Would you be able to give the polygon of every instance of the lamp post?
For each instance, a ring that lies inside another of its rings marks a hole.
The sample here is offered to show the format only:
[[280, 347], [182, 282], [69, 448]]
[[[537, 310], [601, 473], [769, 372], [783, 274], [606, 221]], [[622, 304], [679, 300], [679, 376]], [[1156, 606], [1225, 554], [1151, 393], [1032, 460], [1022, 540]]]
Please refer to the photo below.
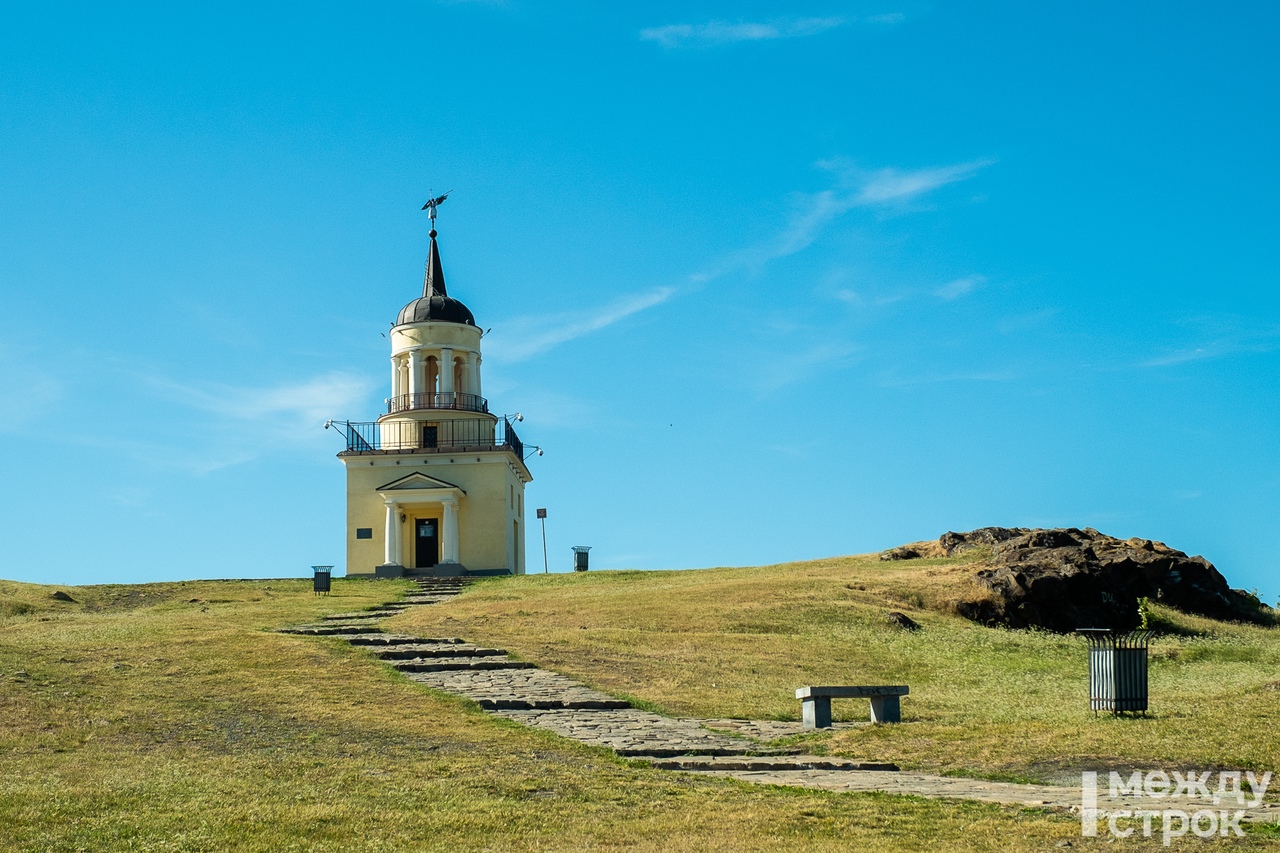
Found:
[[547, 512], [546, 508], [536, 508], [536, 517], [541, 521], [542, 533], [542, 539], [544, 555], [544, 574], [548, 572], [547, 548], [545, 530], [545, 521], [547, 516]]

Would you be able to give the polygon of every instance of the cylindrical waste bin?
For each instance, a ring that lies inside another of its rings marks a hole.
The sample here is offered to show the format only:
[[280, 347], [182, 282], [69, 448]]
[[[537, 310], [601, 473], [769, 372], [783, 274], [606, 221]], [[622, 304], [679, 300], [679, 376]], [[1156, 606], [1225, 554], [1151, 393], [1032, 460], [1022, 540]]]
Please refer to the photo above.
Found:
[[591, 546], [571, 546], [574, 553], [574, 571], [588, 571], [589, 557], [588, 553]]
[[313, 592], [318, 595], [319, 594], [329, 595], [331, 584], [331, 573], [333, 566], [312, 566], [314, 574], [313, 583]]
[[1126, 712], [1146, 712], [1148, 708], [1148, 643], [1151, 631], [1119, 633], [1104, 629], [1079, 629], [1088, 641], [1090, 705], [1094, 711], [1111, 711], [1114, 715]]

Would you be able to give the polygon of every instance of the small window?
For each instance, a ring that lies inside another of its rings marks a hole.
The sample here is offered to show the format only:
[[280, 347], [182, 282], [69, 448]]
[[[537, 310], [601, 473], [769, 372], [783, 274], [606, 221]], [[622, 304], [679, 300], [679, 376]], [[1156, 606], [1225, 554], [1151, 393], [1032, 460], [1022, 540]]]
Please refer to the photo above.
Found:
[[356, 528], [356, 539], [372, 539], [372, 534], [373, 532], [372, 528]]

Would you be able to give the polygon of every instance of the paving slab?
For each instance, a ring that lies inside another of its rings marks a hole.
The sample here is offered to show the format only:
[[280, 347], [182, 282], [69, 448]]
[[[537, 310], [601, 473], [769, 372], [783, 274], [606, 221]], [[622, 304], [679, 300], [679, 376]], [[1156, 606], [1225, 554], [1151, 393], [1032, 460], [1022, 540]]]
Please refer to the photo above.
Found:
[[408, 674], [414, 680], [434, 688], [472, 700], [487, 710], [515, 710], [573, 708], [621, 709], [630, 707], [629, 703], [590, 688], [564, 676], [537, 668], [514, 670], [424, 672]]
[[745, 771], [749, 772], [813, 770], [866, 771], [882, 771], [895, 772], [899, 770], [896, 764], [885, 762], [864, 762], [830, 757], [795, 754], [781, 755], [721, 757], [695, 755], [672, 758], [655, 759], [651, 763], [656, 769], [694, 771]]
[[709, 731], [692, 721], [665, 717], [635, 708], [589, 710], [561, 709], [509, 710], [494, 711], [495, 715], [553, 732], [580, 742], [608, 748], [623, 756], [646, 756], [663, 757], [696, 754], [711, 756], [743, 755], [759, 750], [759, 744]]
[[[809, 769], [739, 770], [694, 770], [709, 775], [724, 776], [755, 783], [851, 792], [877, 791], [892, 794], [973, 800], [1019, 806], [1048, 808], [1078, 813], [1081, 808], [1082, 790], [1078, 787], [1007, 783], [918, 773], [813, 768]], [[1210, 810], [1245, 811], [1243, 820], [1250, 822], [1274, 822], [1280, 818], [1280, 803], [1265, 802], [1255, 807], [1242, 807], [1233, 799], [1217, 804], [1208, 799], [1169, 797], [1155, 799], [1148, 797], [1122, 797], [1100, 801], [1099, 816], [1108, 817], [1110, 810], [1129, 811], [1140, 809], [1179, 809], [1191, 813], [1201, 809]]]
[[393, 645], [375, 650], [373, 653], [379, 658], [386, 661], [407, 660], [441, 657], [485, 657], [504, 656], [508, 654], [505, 650], [459, 644], [445, 645], [410, 643]]
[[505, 671], [535, 669], [534, 663], [515, 661], [502, 657], [441, 657], [410, 660], [399, 660], [390, 662], [396, 669], [407, 674], [464, 671]]

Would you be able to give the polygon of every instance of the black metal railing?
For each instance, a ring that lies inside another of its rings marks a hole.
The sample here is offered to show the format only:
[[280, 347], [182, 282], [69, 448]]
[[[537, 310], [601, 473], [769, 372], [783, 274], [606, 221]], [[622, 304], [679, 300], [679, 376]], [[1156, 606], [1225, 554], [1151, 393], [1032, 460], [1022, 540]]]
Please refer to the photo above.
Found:
[[429, 392], [400, 395], [387, 400], [388, 412], [390, 414], [413, 410], [434, 409], [449, 409], [488, 413], [488, 403], [486, 399], [478, 395], [455, 392]]
[[507, 418], [497, 421], [482, 419], [461, 419], [436, 421], [431, 423], [409, 420], [390, 420], [368, 423], [336, 422], [332, 424], [345, 434], [348, 452], [413, 451], [437, 452], [508, 448], [523, 460], [524, 446]]

